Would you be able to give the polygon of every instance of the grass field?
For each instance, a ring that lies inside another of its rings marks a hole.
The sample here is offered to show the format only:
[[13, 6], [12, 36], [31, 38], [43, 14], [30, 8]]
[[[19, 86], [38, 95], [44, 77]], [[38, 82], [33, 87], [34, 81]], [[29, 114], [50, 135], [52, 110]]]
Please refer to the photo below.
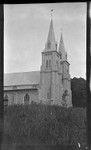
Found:
[[[68, 145], [78, 146], [77, 145], [78, 141], [80, 143], [83, 148], [86, 143], [86, 110], [82, 108], [65, 108], [58, 106], [51, 106], [39, 104], [33, 103], [35, 104], [25, 105], [19, 105], [9, 106], [5, 108], [4, 113], [4, 134], [2, 150], [22, 150], [32, 149], [37, 150], [44, 150], [49, 148], [49, 150], [54, 148], [54, 149], [59, 145], [58, 149], [59, 148], [61, 144], [61, 149], [65, 150], [68, 149]], [[73, 147], [71, 147], [71, 149], [76, 149]], [[63, 145], [65, 145], [64, 147], [63, 149]]]

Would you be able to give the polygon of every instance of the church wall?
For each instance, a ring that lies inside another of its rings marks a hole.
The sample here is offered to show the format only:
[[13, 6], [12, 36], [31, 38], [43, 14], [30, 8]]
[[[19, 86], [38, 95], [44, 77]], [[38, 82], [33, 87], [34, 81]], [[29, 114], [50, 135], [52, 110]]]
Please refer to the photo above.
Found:
[[42, 96], [41, 94], [41, 99], [44, 101], [48, 99], [47, 94], [49, 94], [47, 93], [51, 91], [50, 90], [51, 86], [50, 88], [51, 84], [50, 81], [51, 83], [51, 72], [43, 72], [41, 73], [42, 75], [42, 79], [41, 83], [42, 81], [41, 86], [41, 92]]
[[[62, 63], [60, 63], [60, 58], [59, 54], [56, 51], [54, 52], [55, 51], [51, 52], [49, 54], [49, 51], [47, 55], [47, 53], [41, 53], [43, 54], [42, 57], [42, 63], [40, 79], [40, 94], [39, 96], [42, 101], [43, 99], [47, 101], [47, 90], [49, 93], [51, 87], [51, 99], [53, 102], [53, 104], [58, 104], [60, 105], [62, 100], [63, 90], [62, 75]], [[50, 68], [46, 68], [46, 61], [50, 59], [51, 61], [51, 66], [52, 64], [51, 68], [49, 67]]]
[[63, 91], [64, 93], [66, 89], [68, 92], [68, 96], [66, 98], [66, 103], [67, 107], [73, 106], [72, 105], [72, 100], [71, 102], [72, 98], [71, 85], [70, 77], [69, 72], [69, 63], [65, 61], [62, 63], [63, 80]]
[[59, 64], [59, 73], [62, 74], [63, 73], [62, 70], [62, 61], [60, 61]]
[[[60, 65], [60, 58], [58, 53], [57, 52], [53, 52], [52, 61], [52, 94], [53, 104], [59, 104], [60, 106], [61, 102], [61, 96], [62, 98], [61, 94], [63, 93], [61, 93], [62, 87], [61, 89], [62, 85], [62, 73], [61, 75], [62, 71], [62, 67]], [[60, 76], [59, 74], [60, 72]]]
[[30, 104], [32, 102], [30, 101], [39, 102], [39, 97], [38, 90], [19, 90], [17, 91], [5, 91], [4, 94], [5, 96], [7, 93], [8, 99], [8, 103], [9, 105], [14, 104], [24, 104], [24, 97], [26, 93], [28, 93], [30, 98], [29, 101]]
[[70, 89], [69, 94], [67, 98], [67, 107], [72, 107], [72, 100], [71, 102], [72, 98], [72, 91]]
[[55, 52], [53, 52], [52, 61], [52, 70], [54, 71], [58, 71], [58, 70], [60, 66], [59, 59], [60, 61], [59, 55]]
[[45, 53], [47, 54], [43, 54], [42, 57], [42, 71], [50, 70], [51, 68], [51, 66], [50, 67], [46, 67], [46, 63], [48, 60], [48, 66], [49, 64], [49, 59], [51, 61], [51, 65], [52, 65], [52, 56], [51, 58], [52, 54], [50, 53]]
[[59, 74], [59, 103], [60, 105], [62, 101], [63, 89], [62, 76], [62, 74]]
[[69, 76], [68, 84], [69, 96], [68, 105], [71, 106], [72, 106], [72, 94], [71, 87], [71, 83], [70, 74]]
[[56, 72], [52, 72], [52, 94], [53, 104], [58, 104], [59, 98], [59, 83], [58, 80], [59, 82], [58, 78], [59, 80], [58, 73]]
[[10, 91], [4, 92], [4, 98], [7, 93], [8, 99], [8, 105], [10, 105], [14, 103], [14, 97], [13, 92]]

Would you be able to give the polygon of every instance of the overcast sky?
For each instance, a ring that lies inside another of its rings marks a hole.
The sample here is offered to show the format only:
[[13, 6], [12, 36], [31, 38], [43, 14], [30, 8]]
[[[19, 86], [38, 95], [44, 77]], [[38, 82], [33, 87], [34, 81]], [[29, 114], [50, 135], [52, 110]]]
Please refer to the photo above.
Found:
[[67, 51], [68, 56], [68, 60], [70, 64], [70, 73], [72, 78], [75, 77], [81, 77], [85, 78], [86, 74], [86, 3], [54, 3], [50, 4], [46, 3], [47, 4], [26, 4], [8, 5], [4, 5], [4, 73], [19, 72], [35, 71], [40, 70], [40, 69], [42, 58], [41, 53], [45, 47], [45, 43], [47, 39], [50, 22], [50, 10], [53, 9], [53, 23], [56, 41], [59, 43], [61, 31], [61, 27], [62, 29], [64, 42], [66, 51]]

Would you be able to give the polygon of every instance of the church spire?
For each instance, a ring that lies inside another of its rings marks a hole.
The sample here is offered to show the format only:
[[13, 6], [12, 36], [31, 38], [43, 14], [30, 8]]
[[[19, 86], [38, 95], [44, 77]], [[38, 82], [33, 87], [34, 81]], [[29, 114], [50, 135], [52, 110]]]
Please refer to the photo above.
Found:
[[62, 33], [61, 31], [61, 35], [60, 39], [58, 52], [62, 55], [62, 59], [64, 60], [67, 59], [67, 54], [65, 50], [65, 49], [63, 38]]
[[54, 31], [52, 17], [52, 13], [51, 15], [51, 20], [50, 24], [49, 31], [46, 44], [45, 46], [45, 50], [48, 51], [53, 51], [57, 50], [56, 45], [57, 47], [57, 44], [55, 40], [55, 36]]
[[63, 39], [62, 33], [61, 31], [61, 36], [59, 46], [59, 52], [65, 51], [65, 49]]

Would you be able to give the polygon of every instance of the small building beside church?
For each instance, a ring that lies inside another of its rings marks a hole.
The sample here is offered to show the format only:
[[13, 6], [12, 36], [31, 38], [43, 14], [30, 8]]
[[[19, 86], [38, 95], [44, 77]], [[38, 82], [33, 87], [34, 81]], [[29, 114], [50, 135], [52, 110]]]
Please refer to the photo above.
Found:
[[61, 34], [59, 45], [57, 45], [57, 43], [55, 39], [54, 29], [53, 26], [53, 22], [51, 18], [48, 36], [47, 39], [44, 50], [42, 52], [42, 64], [40, 70], [41, 71], [24, 72], [16, 73], [12, 73], [4, 74], [4, 105], [23, 104], [29, 104], [32, 102], [54, 105], [59, 105], [67, 107], [71, 107], [72, 105], [72, 100], [71, 83], [69, 71], [69, 65], [70, 65], [67, 59], [67, 53], [65, 50], [65, 48], [62, 33]]

